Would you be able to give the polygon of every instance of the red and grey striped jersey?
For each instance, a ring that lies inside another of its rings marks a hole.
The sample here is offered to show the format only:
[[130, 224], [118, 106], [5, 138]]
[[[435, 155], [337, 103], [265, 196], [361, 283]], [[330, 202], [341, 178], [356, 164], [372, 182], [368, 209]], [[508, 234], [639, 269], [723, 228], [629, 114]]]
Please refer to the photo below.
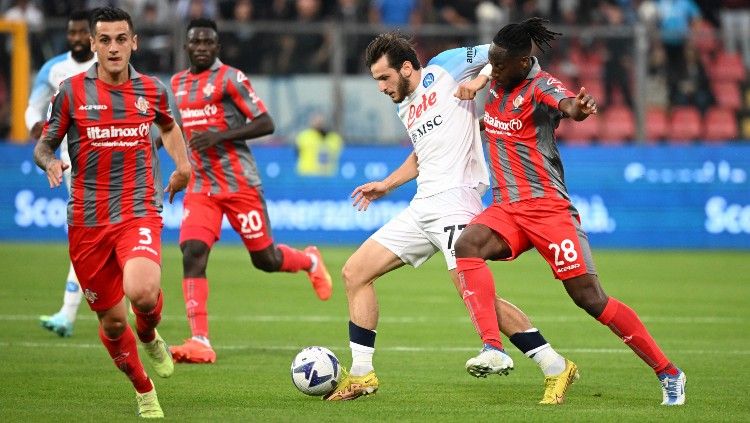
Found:
[[152, 122], [162, 125], [174, 122], [169, 108], [167, 88], [156, 78], [138, 73], [129, 65], [130, 80], [113, 87], [97, 77], [97, 63], [84, 72], [64, 80], [52, 100], [43, 135], [60, 141], [67, 135], [72, 174], [71, 192], [67, 213], [68, 224], [72, 226], [97, 226], [115, 224], [137, 217], [159, 216], [162, 206], [163, 190], [156, 147], [149, 136]]
[[532, 57], [533, 65], [525, 80], [513, 89], [506, 91], [494, 81], [490, 87], [484, 113], [485, 134], [488, 150], [488, 159], [490, 167], [494, 202], [513, 202], [535, 198], [548, 197], [568, 198], [564, 180], [564, 171], [554, 135], [554, 131], [564, 116], [559, 109], [559, 101], [569, 97], [575, 97], [574, 93], [565, 88], [560, 81], [548, 73], [541, 70], [537, 59]]
[[[224, 64], [217, 59], [210, 68], [197, 74], [191, 73], [189, 69], [175, 74], [170, 81], [182, 122], [183, 130], [188, 143], [195, 132], [214, 131], [218, 132], [243, 126], [247, 122], [266, 112], [266, 107], [254, 91], [248, 78], [239, 70]], [[200, 153], [196, 150], [191, 149], [190, 156], [193, 169], [187, 192], [200, 193], [219, 193], [234, 192], [261, 184], [254, 158], [245, 140], [229, 140], [220, 143]]]

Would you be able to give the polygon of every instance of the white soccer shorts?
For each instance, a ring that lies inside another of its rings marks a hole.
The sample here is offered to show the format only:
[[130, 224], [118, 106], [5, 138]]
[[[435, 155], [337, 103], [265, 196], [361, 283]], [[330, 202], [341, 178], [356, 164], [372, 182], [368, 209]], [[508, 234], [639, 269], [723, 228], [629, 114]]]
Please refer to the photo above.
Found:
[[449, 271], [456, 268], [455, 244], [461, 232], [472, 219], [483, 210], [481, 197], [477, 189], [466, 187], [458, 187], [425, 198], [413, 199], [408, 207], [388, 222], [370, 237], [398, 256], [405, 263], [417, 267], [426, 261], [438, 251], [442, 251]]

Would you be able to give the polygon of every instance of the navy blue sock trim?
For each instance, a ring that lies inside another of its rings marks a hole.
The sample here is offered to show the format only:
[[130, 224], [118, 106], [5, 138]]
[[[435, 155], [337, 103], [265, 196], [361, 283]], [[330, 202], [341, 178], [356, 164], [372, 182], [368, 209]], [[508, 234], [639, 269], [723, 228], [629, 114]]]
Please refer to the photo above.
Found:
[[520, 332], [513, 335], [508, 338], [514, 346], [516, 346], [519, 350], [525, 354], [529, 351], [547, 344], [547, 342], [538, 330], [533, 332]]
[[371, 330], [366, 329], [358, 326], [349, 320], [349, 337], [351, 342], [361, 345], [369, 347], [374, 348], [376, 332]]

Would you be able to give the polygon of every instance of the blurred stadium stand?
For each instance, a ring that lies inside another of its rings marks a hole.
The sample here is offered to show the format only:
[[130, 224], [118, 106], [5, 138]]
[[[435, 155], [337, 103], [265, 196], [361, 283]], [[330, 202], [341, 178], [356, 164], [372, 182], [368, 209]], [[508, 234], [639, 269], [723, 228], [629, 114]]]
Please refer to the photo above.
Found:
[[[192, 17], [206, 14], [219, 20], [222, 60], [247, 72], [264, 100], [273, 105], [272, 114], [279, 123], [276, 141], [289, 144], [313, 112], [326, 112], [349, 144], [396, 144], [408, 142], [387, 98], [379, 96], [363, 63], [363, 50], [374, 35], [397, 27], [414, 37], [423, 62], [444, 49], [489, 42], [496, 31], [506, 23], [540, 15], [551, 20], [554, 29], [564, 34], [546, 54], [539, 54], [542, 65], [575, 92], [582, 85], [599, 100], [602, 115], [574, 125], [564, 120], [557, 132], [561, 142], [570, 144], [691, 143], [702, 140], [746, 142], [750, 141], [750, 86], [747, 78], [750, 62], [749, 29], [721, 23], [728, 17], [750, 15], [750, 1], [717, 1], [693, 0], [701, 16], [686, 16], [687, 32], [680, 35], [685, 54], [665, 43], [665, 36], [675, 35], [663, 29], [660, 12], [664, 10], [665, 0], [416, 0], [414, 8], [399, 16], [388, 9], [389, 1], [354, 0], [122, 0], [96, 1], [0, 0], [0, 15], [20, 7], [37, 8], [44, 19], [28, 18], [32, 77], [44, 61], [65, 50], [66, 15], [75, 7], [114, 4], [132, 12], [140, 38], [139, 50], [132, 59], [139, 70], [161, 76], [164, 80], [187, 65], [183, 45], [184, 25], [174, 25], [175, 20], [186, 22]], [[9, 137], [10, 53], [13, 48], [8, 36], [0, 32], [0, 139]]]

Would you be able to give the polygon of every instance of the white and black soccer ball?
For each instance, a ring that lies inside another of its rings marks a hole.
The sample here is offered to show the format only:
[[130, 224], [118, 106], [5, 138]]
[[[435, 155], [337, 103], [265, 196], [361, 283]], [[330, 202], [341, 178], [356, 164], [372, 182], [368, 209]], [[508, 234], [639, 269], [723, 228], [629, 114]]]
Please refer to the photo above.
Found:
[[291, 375], [293, 383], [299, 390], [305, 394], [313, 396], [323, 396], [328, 394], [334, 390], [340, 379], [341, 371], [338, 359], [333, 352], [326, 348], [317, 346], [312, 346], [303, 349], [297, 354], [291, 364]]

